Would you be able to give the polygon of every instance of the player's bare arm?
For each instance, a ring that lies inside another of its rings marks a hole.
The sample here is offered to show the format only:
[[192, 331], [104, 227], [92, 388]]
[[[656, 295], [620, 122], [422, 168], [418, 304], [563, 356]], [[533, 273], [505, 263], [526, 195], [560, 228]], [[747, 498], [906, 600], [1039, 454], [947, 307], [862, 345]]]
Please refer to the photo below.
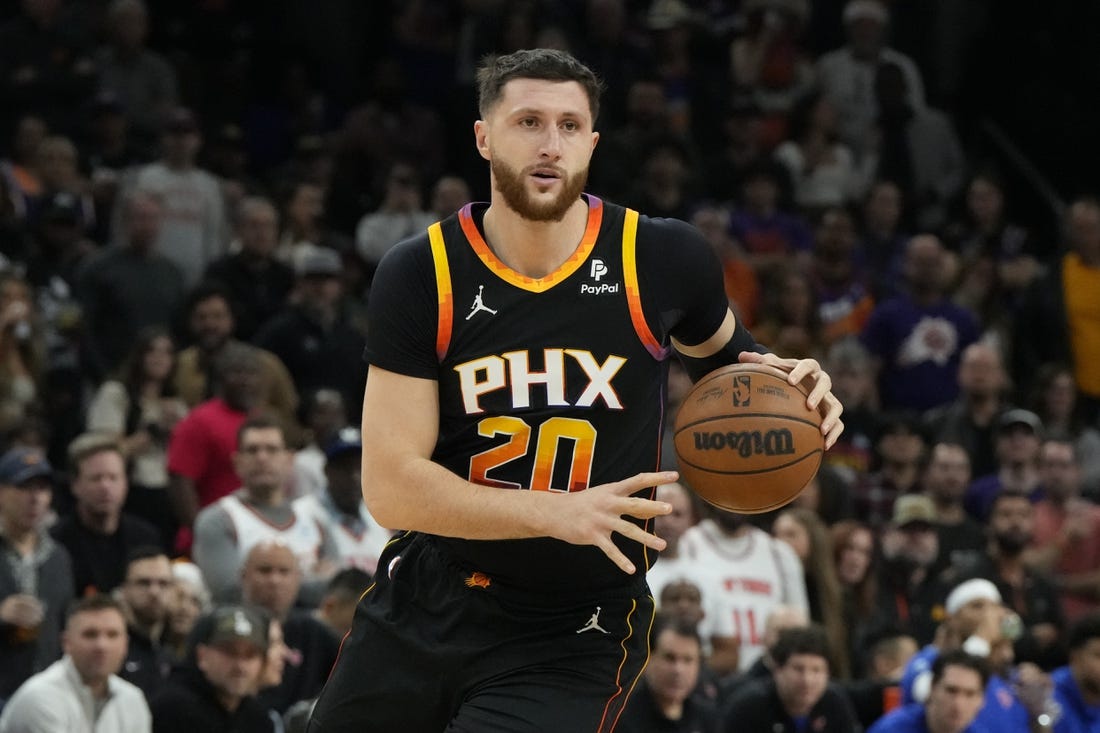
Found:
[[676, 480], [676, 472], [641, 473], [623, 480], [572, 493], [503, 490], [471, 483], [431, 460], [438, 433], [439, 404], [436, 381], [399, 375], [372, 365], [367, 381], [363, 409], [363, 498], [372, 515], [383, 526], [467, 539], [515, 539], [537, 537], [553, 537], [573, 544], [597, 546], [627, 574], [637, 570], [612, 542], [614, 532], [658, 551], [663, 550], [666, 542], [622, 517], [629, 516], [644, 519], [671, 512], [670, 504], [631, 496], [642, 489]]
[[[738, 355], [738, 362], [770, 365], [788, 373], [788, 380], [793, 386], [810, 377], [814, 385], [807, 399], [809, 409], [818, 409], [823, 416], [821, 427], [827, 449], [833, 445], [843, 431], [843, 423], [840, 418], [844, 407], [831, 391], [831, 379], [815, 359], [782, 358], [770, 353], [762, 354], [750, 351], [741, 351]], [[714, 356], [731, 344], [737, 330], [736, 316], [728, 309], [725, 318], [713, 335], [702, 343], [694, 345], [686, 345], [673, 338], [673, 344], [677, 351], [685, 356], [697, 359], [704, 359]]]

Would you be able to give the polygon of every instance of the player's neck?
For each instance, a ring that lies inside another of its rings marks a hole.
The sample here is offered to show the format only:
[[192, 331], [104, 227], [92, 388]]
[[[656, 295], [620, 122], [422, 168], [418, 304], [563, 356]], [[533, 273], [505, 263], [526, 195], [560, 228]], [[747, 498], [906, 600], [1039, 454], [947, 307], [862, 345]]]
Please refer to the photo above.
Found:
[[561, 221], [538, 222], [523, 218], [501, 201], [495, 200], [485, 213], [483, 222], [485, 239], [495, 255], [511, 269], [527, 277], [542, 278], [557, 270], [573, 253], [582, 240], [588, 223], [589, 207], [584, 198], [579, 200], [569, 209]]

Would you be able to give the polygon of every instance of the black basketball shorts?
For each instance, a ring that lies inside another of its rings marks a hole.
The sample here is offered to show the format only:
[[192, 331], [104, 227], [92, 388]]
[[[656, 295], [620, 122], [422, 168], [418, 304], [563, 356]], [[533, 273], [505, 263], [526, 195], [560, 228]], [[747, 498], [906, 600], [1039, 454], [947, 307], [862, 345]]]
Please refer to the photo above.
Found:
[[338, 660], [312, 714], [309, 733], [606, 733], [613, 731], [626, 701], [646, 663], [654, 603], [642, 576], [604, 595], [582, 600], [505, 588], [477, 570], [460, 566], [428, 536], [412, 533], [390, 544], [379, 561], [376, 583], [359, 602], [352, 628], [343, 642]]

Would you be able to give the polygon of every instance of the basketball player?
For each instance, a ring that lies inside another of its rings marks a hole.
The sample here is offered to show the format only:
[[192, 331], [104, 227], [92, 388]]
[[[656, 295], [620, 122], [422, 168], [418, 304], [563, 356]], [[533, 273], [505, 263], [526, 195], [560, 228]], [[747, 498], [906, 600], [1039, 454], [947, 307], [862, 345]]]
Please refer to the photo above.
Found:
[[364, 595], [336, 666], [313, 714], [310, 732], [515, 733], [611, 731], [647, 659], [647, 634], [654, 610], [644, 574], [665, 542], [649, 531], [649, 520], [671, 508], [650, 498], [656, 485], [677, 480], [674, 472], [657, 472], [667, 365], [674, 344], [694, 378], [739, 359], [785, 368], [793, 384], [809, 376], [815, 384], [807, 403], [824, 414], [822, 429], [829, 446], [841, 431], [840, 408], [818, 363], [758, 354], [755, 342], [728, 310], [720, 266], [700, 233], [676, 220], [650, 220], [581, 192], [598, 135], [594, 130], [601, 88], [591, 71], [562, 51], [528, 50], [492, 59], [478, 72], [481, 119], [474, 124], [476, 145], [491, 167], [492, 202], [472, 205], [390, 250], [378, 269], [372, 290], [363, 427], [364, 499], [382, 525], [409, 530], [388, 546], [379, 561], [376, 585]]

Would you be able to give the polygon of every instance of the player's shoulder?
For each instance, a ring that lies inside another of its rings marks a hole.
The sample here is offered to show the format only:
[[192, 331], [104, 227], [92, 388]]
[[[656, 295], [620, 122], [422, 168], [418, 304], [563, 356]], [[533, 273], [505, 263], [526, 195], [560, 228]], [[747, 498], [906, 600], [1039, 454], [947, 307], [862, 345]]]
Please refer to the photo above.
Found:
[[667, 247], [677, 247], [685, 243], [706, 245], [706, 241], [701, 232], [694, 226], [680, 219], [664, 217], [652, 217], [639, 212], [638, 223], [638, 237], [639, 241], [653, 242]]

